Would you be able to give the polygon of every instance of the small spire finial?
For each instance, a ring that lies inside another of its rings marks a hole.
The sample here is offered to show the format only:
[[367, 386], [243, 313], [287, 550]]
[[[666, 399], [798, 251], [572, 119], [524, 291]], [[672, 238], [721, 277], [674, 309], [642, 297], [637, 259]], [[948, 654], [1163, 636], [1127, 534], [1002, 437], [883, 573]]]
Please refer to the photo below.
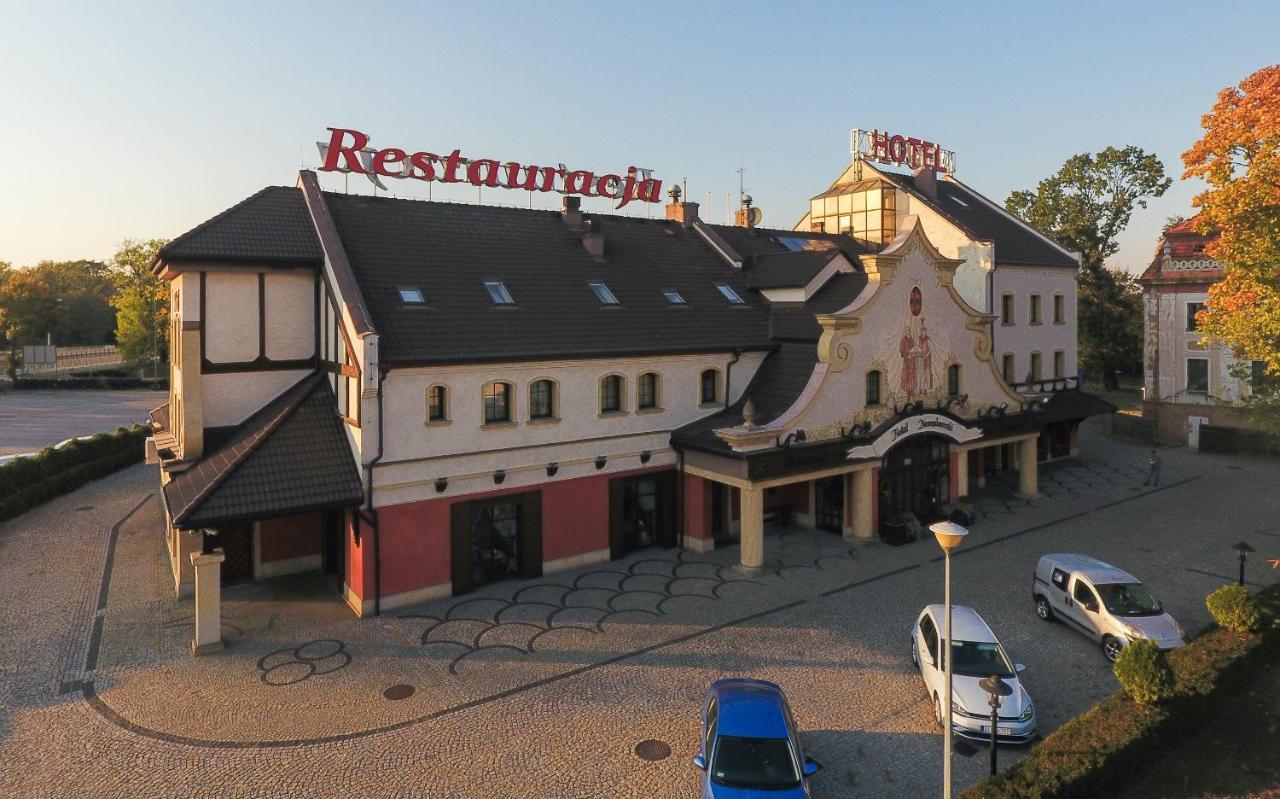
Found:
[[753, 402], [749, 397], [744, 404], [742, 411], [743, 421], [743, 427], [752, 428], [755, 426], [755, 410]]

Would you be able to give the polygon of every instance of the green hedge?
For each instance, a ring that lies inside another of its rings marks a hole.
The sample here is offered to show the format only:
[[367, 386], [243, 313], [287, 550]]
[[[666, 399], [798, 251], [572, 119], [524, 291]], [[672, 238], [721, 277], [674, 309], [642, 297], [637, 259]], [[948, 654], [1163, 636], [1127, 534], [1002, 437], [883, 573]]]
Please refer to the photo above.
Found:
[[1255, 668], [1280, 652], [1280, 584], [1264, 589], [1258, 596], [1266, 623], [1261, 633], [1239, 633], [1216, 627], [1167, 655], [1174, 679], [1174, 696], [1158, 705], [1138, 705], [1120, 689], [1047, 737], [1009, 771], [979, 783], [963, 793], [960, 799], [1071, 799], [1110, 795], [1158, 755], [1165, 746], [1193, 732], [1211, 718], [1222, 695], [1245, 684]]
[[101, 390], [148, 388], [159, 390], [168, 388], [168, 378], [159, 379], [124, 376], [90, 376], [91, 377], [41, 378], [21, 377], [14, 379], [14, 387], [19, 390], [74, 390], [78, 389]]
[[0, 466], [0, 521], [12, 518], [51, 499], [69, 492], [93, 480], [101, 478], [129, 465], [142, 461], [144, 457], [144, 441], [150, 433], [147, 427], [135, 426], [131, 429], [120, 427], [113, 433], [99, 434], [87, 439], [74, 441], [61, 448], [46, 448], [31, 458], [20, 458]]

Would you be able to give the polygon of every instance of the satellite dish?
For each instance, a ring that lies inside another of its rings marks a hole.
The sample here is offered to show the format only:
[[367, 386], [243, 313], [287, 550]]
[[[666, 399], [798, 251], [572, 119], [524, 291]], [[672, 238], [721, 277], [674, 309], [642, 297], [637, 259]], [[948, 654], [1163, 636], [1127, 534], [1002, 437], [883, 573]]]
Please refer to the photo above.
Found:
[[753, 226], [760, 224], [763, 218], [763, 212], [758, 208], [753, 207], [749, 209], [750, 223]]

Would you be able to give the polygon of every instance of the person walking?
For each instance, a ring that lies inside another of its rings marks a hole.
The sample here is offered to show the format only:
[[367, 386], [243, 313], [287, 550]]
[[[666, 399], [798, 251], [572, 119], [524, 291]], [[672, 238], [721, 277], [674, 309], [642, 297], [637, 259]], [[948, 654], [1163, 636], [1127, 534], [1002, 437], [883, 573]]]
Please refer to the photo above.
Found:
[[1142, 485], [1158, 486], [1162, 463], [1162, 459], [1158, 456], [1157, 451], [1153, 449], [1150, 454], [1149, 463], [1149, 471], [1146, 479]]

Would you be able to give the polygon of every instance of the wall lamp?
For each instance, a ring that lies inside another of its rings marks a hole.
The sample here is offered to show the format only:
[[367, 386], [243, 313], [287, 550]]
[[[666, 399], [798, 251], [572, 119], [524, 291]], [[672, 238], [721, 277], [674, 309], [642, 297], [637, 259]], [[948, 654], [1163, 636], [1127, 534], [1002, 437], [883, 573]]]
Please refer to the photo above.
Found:
[[448, 479], [443, 477], [436, 479], [434, 486], [437, 493], [442, 493], [448, 488]]
[[496, 470], [493, 475], [493, 482], [496, 484], [502, 484], [505, 480], [506, 475], [504, 470]]
[[857, 436], [868, 434], [871, 428], [870, 420], [855, 424], [847, 430], [841, 426], [840, 430], [842, 438], [851, 438]]
[[652, 454], [650, 450], [644, 450], [640, 455], [640, 462], [643, 464], [647, 464], [651, 460]]
[[993, 405], [984, 410], [979, 408], [977, 415], [980, 418], [1003, 417], [1006, 413], [1008, 405], [1007, 402], [1003, 402], [998, 405]]
[[781, 442], [779, 446], [788, 447], [794, 443], [804, 443], [806, 440], [806, 432], [802, 429], [798, 429], [788, 434]]
[[546, 468], [546, 472], [547, 476], [551, 477], [556, 475], [559, 469], [559, 466], [557, 462], [552, 462], [547, 464]]
[[602, 469], [607, 463], [607, 456], [598, 456], [595, 460], [595, 468], [598, 470]]

